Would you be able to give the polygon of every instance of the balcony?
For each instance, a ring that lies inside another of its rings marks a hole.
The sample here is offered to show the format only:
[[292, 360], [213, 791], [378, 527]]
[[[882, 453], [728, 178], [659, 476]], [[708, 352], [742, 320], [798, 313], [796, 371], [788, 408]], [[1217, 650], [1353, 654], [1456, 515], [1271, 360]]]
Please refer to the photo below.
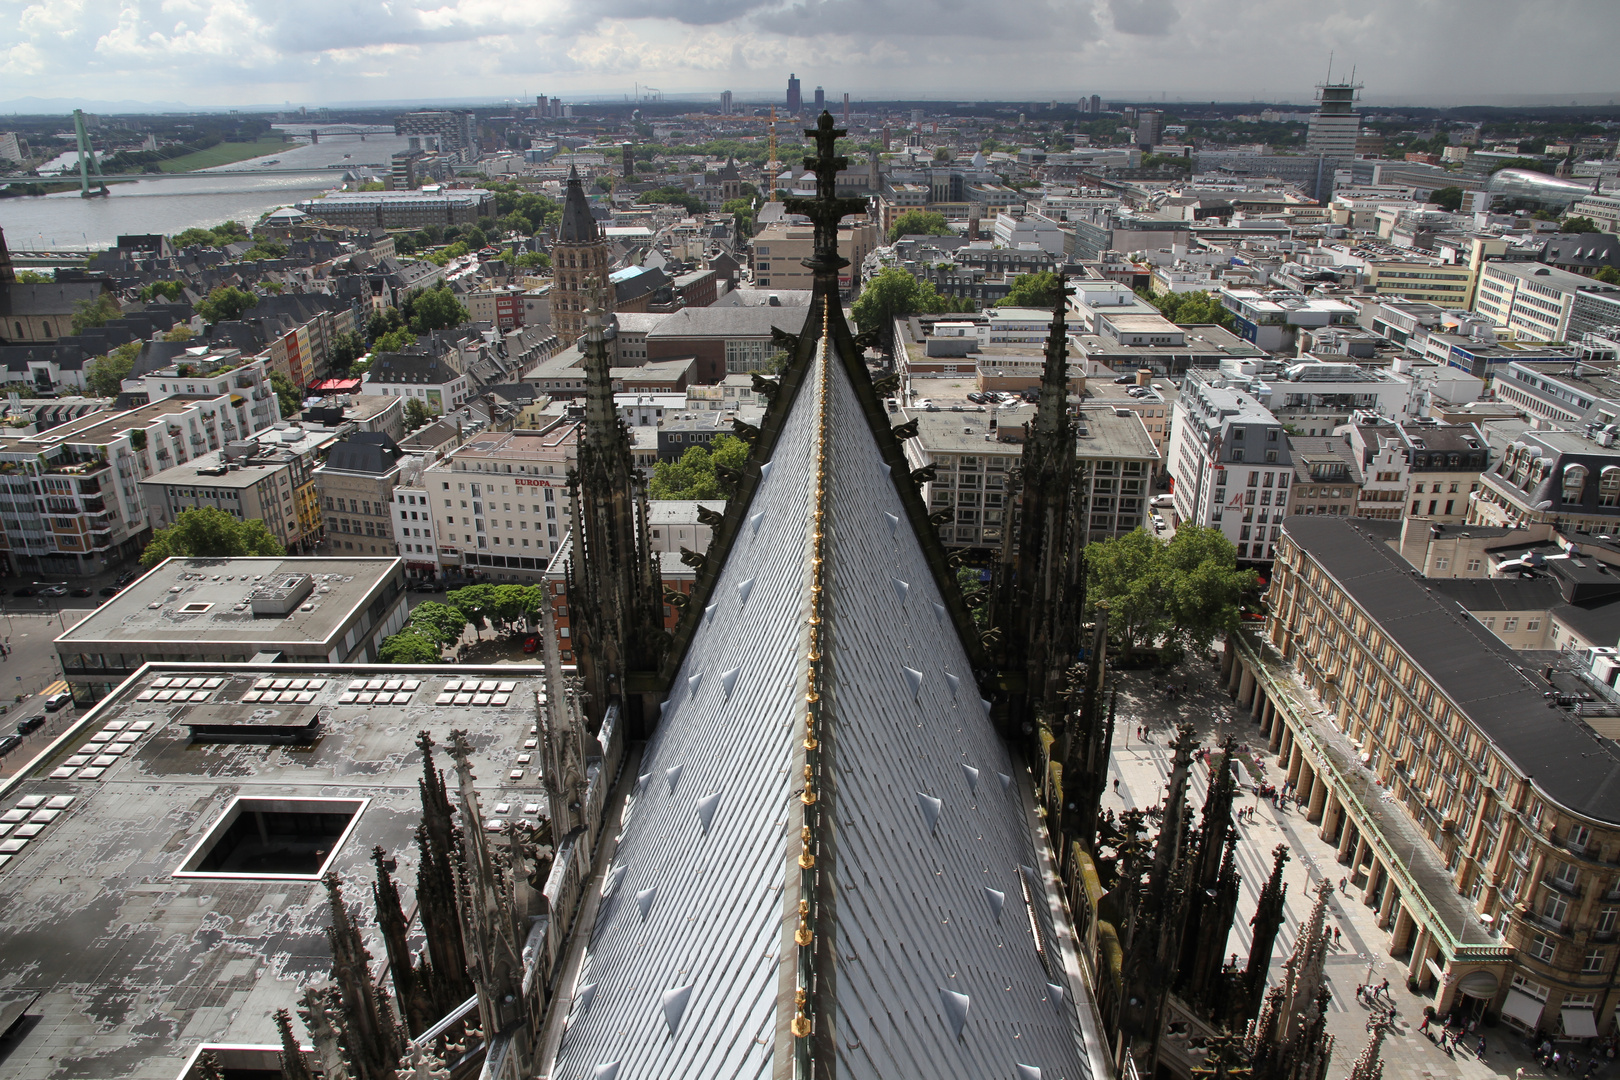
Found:
[[1568, 936], [1569, 930], [1569, 924], [1534, 911], [1527, 911], [1523, 913], [1523, 920], [1548, 932], [1562, 936]]
[[1584, 891], [1578, 882], [1570, 882], [1552, 875], [1543, 875], [1542, 884], [1555, 891], [1571, 897], [1579, 898]]

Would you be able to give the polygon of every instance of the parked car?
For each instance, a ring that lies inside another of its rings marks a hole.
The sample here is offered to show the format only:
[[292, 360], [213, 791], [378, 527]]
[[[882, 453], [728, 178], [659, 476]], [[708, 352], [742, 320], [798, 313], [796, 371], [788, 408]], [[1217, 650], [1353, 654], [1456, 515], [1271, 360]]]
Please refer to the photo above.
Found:
[[0, 756], [4, 756], [21, 745], [23, 741], [20, 735], [11, 734], [0, 738]]
[[440, 591], [442, 586], [437, 583], [428, 581], [413, 582], [409, 587], [409, 592], [428, 593]]
[[18, 721], [16, 725], [17, 734], [25, 736], [37, 730], [45, 724], [46, 717], [37, 714]]
[[73, 703], [73, 698], [70, 692], [63, 691], [51, 695], [45, 699], [43, 706], [47, 712], [55, 712]]
[[982, 404], [987, 400], [985, 395], [977, 392], [971, 392], [966, 395], [968, 400], [977, 404]]
[[24, 598], [38, 595], [39, 590], [34, 588], [25, 586], [17, 589], [12, 592], [12, 597], [20, 597]]
[[99, 590], [99, 595], [103, 597], [110, 597], [115, 596], [122, 590], [116, 586], [105, 586]]
[[114, 583], [117, 587], [122, 588], [127, 586], [141, 576], [143, 572], [138, 570], [125, 573], [116, 579]]
[[60, 597], [68, 595], [69, 590], [65, 586], [55, 585], [45, 587], [40, 590], [39, 595], [51, 597]]
[[73, 597], [88, 597], [93, 595], [92, 589], [81, 587], [70, 591], [69, 595]]
[[1157, 509], [1173, 507], [1174, 503], [1174, 499], [1173, 494], [1167, 493], [1152, 497], [1150, 500], [1150, 507]]
[[1153, 514], [1151, 519], [1153, 528], [1157, 532], [1163, 531], [1166, 527], [1166, 523], [1162, 516], [1157, 514]]
[[528, 636], [524, 642], [523, 651], [526, 654], [532, 654], [538, 652], [540, 645], [540, 641], [538, 637], [534, 636]]

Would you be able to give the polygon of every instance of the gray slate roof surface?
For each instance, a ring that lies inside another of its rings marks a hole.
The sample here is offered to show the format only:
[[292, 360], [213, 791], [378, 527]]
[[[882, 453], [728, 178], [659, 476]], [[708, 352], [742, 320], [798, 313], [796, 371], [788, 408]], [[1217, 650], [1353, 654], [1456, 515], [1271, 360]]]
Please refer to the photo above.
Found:
[[[1036, 950], [1020, 877], [1029, 883], [1048, 957], [1054, 955], [1054, 926], [1037, 865], [1030, 815], [1007, 752], [986, 717], [966, 656], [844, 368], [835, 363], [831, 407], [828, 665], [832, 675], [829, 732], [835, 882], [837, 1071], [847, 1077], [1001, 1078], [1018, 1075], [1017, 1064], [1039, 1067], [1045, 1080], [1090, 1080], [1073, 1003], [1055, 1000], [1047, 980], [1067, 985]], [[802, 715], [816, 386], [813, 370], [797, 396], [681, 668], [656, 735], [647, 748], [574, 996], [569, 1025], [552, 1077], [582, 1080], [617, 1062], [619, 1080], [769, 1076], [772, 1068], [785, 882], [795, 855], [799, 778], [790, 774]], [[944, 1010], [942, 991], [968, 995], [968, 1014], [959, 1039]], [[662, 1006], [666, 994], [691, 987], [673, 1037]], [[717, 793], [720, 798], [705, 836], [699, 805]], [[932, 830], [921, 806], [929, 797], [942, 803]], [[1006, 896], [998, 919], [985, 889]]]

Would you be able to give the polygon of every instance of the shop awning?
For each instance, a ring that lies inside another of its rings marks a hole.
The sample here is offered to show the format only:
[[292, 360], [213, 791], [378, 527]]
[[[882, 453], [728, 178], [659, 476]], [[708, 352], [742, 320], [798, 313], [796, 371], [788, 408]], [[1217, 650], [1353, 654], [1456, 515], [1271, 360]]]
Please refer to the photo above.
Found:
[[1561, 1013], [1565, 1035], [1574, 1038], [1594, 1038], [1597, 1034], [1594, 1010], [1589, 1008], [1562, 1008]]
[[1532, 1030], [1537, 1029], [1544, 1007], [1543, 1002], [1515, 988], [1510, 990], [1502, 1009], [1503, 1014], [1516, 1020]]
[[1458, 983], [1458, 991], [1466, 996], [1488, 1000], [1493, 998], [1499, 986], [1499, 978], [1489, 970], [1476, 970], [1463, 977]]

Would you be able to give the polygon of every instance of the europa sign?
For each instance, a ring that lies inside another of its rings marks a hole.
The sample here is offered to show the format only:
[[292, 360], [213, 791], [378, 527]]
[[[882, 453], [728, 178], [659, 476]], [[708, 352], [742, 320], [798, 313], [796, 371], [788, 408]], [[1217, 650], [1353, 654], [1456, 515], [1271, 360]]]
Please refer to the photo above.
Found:
[[517, 486], [550, 487], [554, 486], [551, 481], [524, 477], [514, 477]]

